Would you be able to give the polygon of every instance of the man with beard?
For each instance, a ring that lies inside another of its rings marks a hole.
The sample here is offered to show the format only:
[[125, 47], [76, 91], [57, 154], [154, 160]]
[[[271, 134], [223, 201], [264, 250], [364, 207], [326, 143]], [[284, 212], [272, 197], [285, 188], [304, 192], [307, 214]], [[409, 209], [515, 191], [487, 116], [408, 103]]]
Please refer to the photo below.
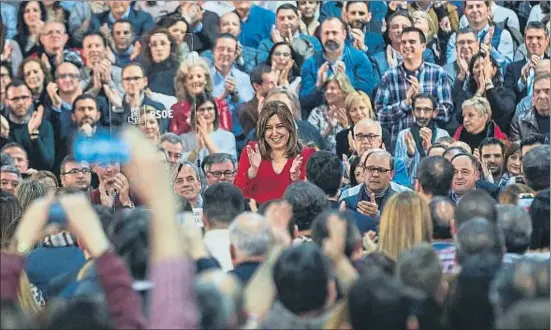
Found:
[[43, 118], [44, 114], [44, 107], [41, 105], [35, 110], [32, 101], [31, 91], [22, 81], [14, 80], [8, 85], [6, 89], [8, 117], [2, 121], [9, 131], [8, 140], [15, 142], [22, 146], [30, 157], [29, 162], [29, 167], [39, 170], [50, 170], [54, 164], [54, 154], [55, 146], [53, 129], [51, 123], [47, 120]]
[[295, 5], [288, 3], [280, 5], [276, 12], [276, 23], [271, 32], [271, 37], [261, 41], [258, 47], [257, 59], [257, 63], [261, 63], [266, 61], [275, 43], [286, 42], [290, 44], [295, 52], [298, 56], [306, 58], [321, 50], [321, 46], [319, 42], [315, 37], [304, 34], [300, 32], [300, 17], [298, 9]]
[[92, 165], [92, 169], [97, 175], [99, 180], [99, 184], [98, 188], [93, 190], [89, 193], [92, 204], [96, 205], [100, 204], [106, 207], [115, 209], [130, 208], [134, 208], [134, 199], [130, 191], [129, 183], [126, 177], [121, 172], [121, 165], [118, 163], [98, 163]]
[[[243, 45], [238, 40], [236, 64], [235, 64], [238, 69], [246, 73], [250, 74], [253, 69], [257, 66], [257, 49]], [[241, 32], [241, 26], [240, 19], [237, 13], [231, 11], [221, 16], [218, 27], [218, 31], [220, 35], [223, 34], [228, 33], [238, 38]], [[213, 51], [210, 49], [201, 52], [201, 57], [205, 59], [212, 66], [214, 62], [213, 55]]]
[[511, 124], [510, 139], [513, 141], [521, 140], [530, 135], [536, 133], [546, 135], [549, 139], [550, 133], [550, 125], [549, 121], [550, 113], [550, 102], [551, 80], [551, 76], [548, 72], [547, 73], [539, 74], [535, 77], [532, 98], [532, 108], [516, 113]]
[[305, 61], [302, 67], [301, 75], [302, 79], [300, 94], [301, 105], [308, 110], [312, 109], [321, 104], [323, 100], [323, 87], [326, 79], [330, 76], [338, 72], [345, 73], [356, 90], [363, 91], [371, 96], [379, 82], [377, 75], [373, 71], [373, 66], [366, 54], [354, 48], [347, 45], [345, 41], [347, 37], [346, 25], [342, 20], [336, 17], [332, 17], [324, 21], [321, 26], [321, 41], [324, 49]]
[[176, 177], [173, 185], [174, 193], [186, 199], [194, 209], [198, 209], [202, 208], [203, 204], [203, 199], [201, 195], [202, 186], [201, 182], [199, 169], [195, 165], [191, 163], [186, 161], [186, 162], [181, 163], [178, 169]]
[[111, 48], [115, 59], [115, 65], [122, 67], [135, 60], [140, 53], [141, 47], [137, 44], [133, 44], [134, 38], [131, 22], [126, 19], [118, 19], [113, 25], [112, 32], [109, 39]]
[[255, 128], [259, 117], [259, 107], [261, 104], [260, 100], [264, 99], [270, 90], [276, 87], [278, 78], [271, 68], [271, 67], [265, 64], [261, 64], [254, 68], [250, 75], [251, 84], [255, 92], [254, 98], [248, 102], [241, 105], [238, 110], [238, 117], [243, 129], [243, 133], [247, 135]]
[[500, 187], [504, 186], [510, 177], [503, 177], [504, 167], [504, 152], [505, 147], [502, 141], [492, 137], [484, 139], [477, 150], [475, 150], [475, 158], [477, 154], [484, 173], [484, 179], [496, 184]]
[[376, 32], [372, 32], [368, 29], [372, 16], [369, 10], [368, 2], [364, 1], [347, 1], [343, 11], [343, 18], [348, 24], [349, 36], [348, 34], [347, 43], [359, 50], [371, 55], [384, 50], [385, 45], [381, 34]]
[[399, 132], [394, 153], [395, 157], [405, 161], [409, 176], [412, 184], [415, 182], [418, 165], [422, 158], [426, 156], [429, 149], [436, 140], [449, 135], [447, 131], [442, 129], [438, 128], [436, 124], [432, 119], [436, 117], [437, 113], [433, 96], [427, 93], [415, 95], [412, 103], [413, 109], [414, 123], [411, 128], [407, 128]]
[[90, 165], [85, 162], [78, 162], [71, 156], [66, 156], [61, 163], [60, 170], [60, 177], [61, 185], [65, 188], [73, 188], [82, 190], [87, 192], [90, 188], [92, 178]]

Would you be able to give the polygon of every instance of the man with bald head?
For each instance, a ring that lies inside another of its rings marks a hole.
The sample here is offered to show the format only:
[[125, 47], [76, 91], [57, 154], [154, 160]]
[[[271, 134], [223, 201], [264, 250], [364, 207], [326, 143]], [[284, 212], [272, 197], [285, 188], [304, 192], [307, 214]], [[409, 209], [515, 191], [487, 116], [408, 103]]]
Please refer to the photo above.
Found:
[[229, 227], [230, 253], [234, 269], [230, 272], [235, 275], [241, 282], [245, 286], [263, 261], [272, 243], [272, 238], [269, 226], [265, 218], [257, 213], [246, 212], [241, 214], [234, 219]]
[[66, 47], [69, 39], [64, 23], [53, 21], [49, 21], [44, 24], [40, 36], [40, 42], [42, 45], [44, 50], [30, 56], [35, 56], [40, 58], [44, 62], [51, 67], [51, 71], [54, 72], [61, 63], [70, 62], [80, 67], [83, 67], [83, 61], [78, 53]]
[[391, 154], [386, 151], [378, 149], [368, 151], [363, 164], [364, 180], [358, 193], [350, 196], [343, 199], [347, 208], [354, 210], [362, 214], [373, 217], [379, 217], [383, 209], [385, 204], [397, 191], [392, 188], [390, 183], [394, 175], [394, 160]]
[[550, 114], [550, 108], [551, 74], [547, 72], [539, 72], [535, 77], [533, 86], [532, 103], [530, 108], [521, 110], [516, 112], [511, 124], [510, 139], [513, 141], [517, 141], [535, 133], [544, 135], [548, 137], [550, 136], [550, 126], [549, 122]]

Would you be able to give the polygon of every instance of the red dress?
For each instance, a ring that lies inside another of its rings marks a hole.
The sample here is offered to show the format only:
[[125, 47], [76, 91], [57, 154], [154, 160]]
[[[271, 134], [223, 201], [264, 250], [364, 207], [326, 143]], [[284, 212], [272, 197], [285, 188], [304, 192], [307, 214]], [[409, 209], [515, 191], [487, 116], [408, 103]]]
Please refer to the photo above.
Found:
[[[292, 182], [290, 174], [290, 170], [292, 165], [293, 159], [288, 159], [281, 173], [279, 174], [275, 173], [271, 161], [263, 159], [260, 164], [256, 177], [250, 180], [247, 174], [250, 164], [246, 150], [244, 149], [240, 157], [237, 176], [234, 184], [244, 193], [245, 197], [253, 199], [259, 203], [263, 203], [272, 200], [279, 199], [283, 196], [286, 189]], [[300, 178], [304, 180], [306, 171], [306, 164], [310, 157], [316, 150], [312, 148], [303, 148], [301, 154], [303, 158]], [[248, 145], [254, 148], [256, 142], [249, 142]]]
[[[191, 128], [187, 121], [191, 116], [191, 104], [187, 101], [182, 101], [177, 103], [172, 106], [173, 114], [172, 118], [170, 121], [168, 131], [178, 135], [184, 134], [190, 132]], [[218, 109], [220, 128], [227, 131], [232, 131], [232, 120], [231, 113], [227, 104], [225, 100], [217, 98], [214, 98], [215, 102]]]

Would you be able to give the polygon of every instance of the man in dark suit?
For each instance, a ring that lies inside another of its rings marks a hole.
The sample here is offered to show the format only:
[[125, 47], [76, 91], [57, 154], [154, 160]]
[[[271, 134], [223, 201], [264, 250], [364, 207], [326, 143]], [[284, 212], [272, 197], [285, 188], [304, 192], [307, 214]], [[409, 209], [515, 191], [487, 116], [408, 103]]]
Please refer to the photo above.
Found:
[[532, 94], [532, 87], [535, 74], [535, 68], [539, 61], [548, 57], [546, 51], [549, 45], [549, 32], [546, 26], [542, 22], [534, 21], [528, 23], [525, 29], [525, 43], [528, 53], [527, 58], [509, 64], [506, 71], [504, 79], [504, 88], [509, 89], [516, 95], [516, 104], [526, 96]]

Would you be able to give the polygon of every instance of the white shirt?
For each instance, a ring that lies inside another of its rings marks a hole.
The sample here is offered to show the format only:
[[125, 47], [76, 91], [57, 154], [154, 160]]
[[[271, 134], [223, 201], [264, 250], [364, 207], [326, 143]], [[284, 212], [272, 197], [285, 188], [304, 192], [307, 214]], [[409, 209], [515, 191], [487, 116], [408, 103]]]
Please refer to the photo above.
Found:
[[229, 229], [215, 229], [206, 232], [204, 238], [204, 242], [208, 250], [212, 257], [216, 259], [219, 263], [223, 271], [226, 272], [233, 270], [233, 265], [231, 259], [230, 250]]

